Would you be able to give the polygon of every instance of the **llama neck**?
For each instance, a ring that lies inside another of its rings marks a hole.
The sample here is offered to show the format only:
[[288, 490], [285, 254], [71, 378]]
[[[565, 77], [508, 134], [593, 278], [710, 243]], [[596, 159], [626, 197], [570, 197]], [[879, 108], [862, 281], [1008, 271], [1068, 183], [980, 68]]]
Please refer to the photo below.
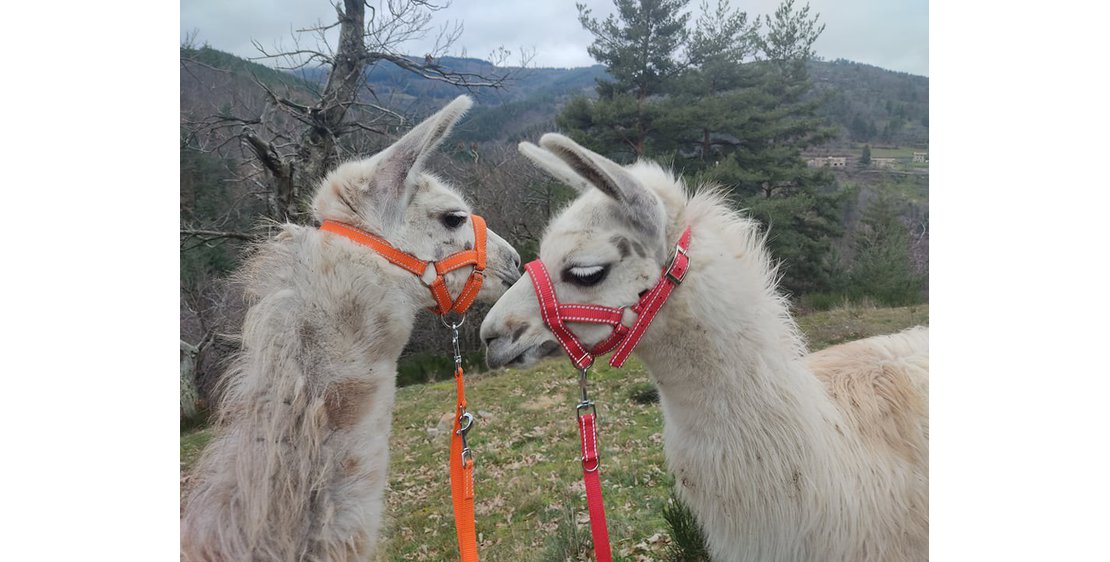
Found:
[[[774, 292], [774, 276], [759, 245], [732, 239], [740, 229], [733, 223], [730, 236], [714, 236], [729, 229], [695, 224], [690, 252], [691, 268], [683, 284], [674, 291], [640, 344], [638, 353], [659, 389], [665, 422], [664, 437], [668, 461], [680, 482], [710, 490], [727, 490], [767, 506], [800, 489], [800, 478], [810, 483], [829, 482], [835, 461], [836, 424], [840, 417], [821, 385], [804, 364], [804, 348], [785, 301]], [[727, 463], [746, 476], [740, 480], [729, 476], [730, 472], [704, 468]]]

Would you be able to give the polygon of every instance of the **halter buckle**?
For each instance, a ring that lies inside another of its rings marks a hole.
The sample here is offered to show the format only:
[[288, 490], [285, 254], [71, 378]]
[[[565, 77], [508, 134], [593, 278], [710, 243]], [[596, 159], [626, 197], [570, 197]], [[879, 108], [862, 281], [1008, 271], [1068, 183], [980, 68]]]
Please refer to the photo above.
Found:
[[674, 274], [675, 267], [680, 254], [688, 259], [687, 251], [679, 245], [676, 244], [675, 248], [667, 267], [665, 274], [666, 278], [676, 285], [680, 285], [684, 279], [689, 270], [689, 267], [682, 268], [678, 276]]

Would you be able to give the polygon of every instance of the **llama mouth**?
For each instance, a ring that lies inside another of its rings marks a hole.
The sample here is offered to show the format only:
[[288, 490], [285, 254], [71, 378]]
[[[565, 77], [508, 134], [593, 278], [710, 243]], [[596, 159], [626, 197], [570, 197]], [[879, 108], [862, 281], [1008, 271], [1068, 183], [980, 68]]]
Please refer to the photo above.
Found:
[[497, 273], [496, 276], [506, 287], [510, 287], [515, 284], [522, 274], [518, 272], [514, 272], [510, 274], [501, 273]]
[[486, 353], [486, 360], [488, 367], [493, 368], [505, 367], [510, 368], [523, 368], [528, 367], [545, 358], [559, 356], [561, 352], [561, 348], [555, 340], [547, 340], [538, 345], [525, 348], [518, 353], [514, 354], [515, 349], [509, 349], [510, 343], [504, 338], [499, 338], [488, 343]]

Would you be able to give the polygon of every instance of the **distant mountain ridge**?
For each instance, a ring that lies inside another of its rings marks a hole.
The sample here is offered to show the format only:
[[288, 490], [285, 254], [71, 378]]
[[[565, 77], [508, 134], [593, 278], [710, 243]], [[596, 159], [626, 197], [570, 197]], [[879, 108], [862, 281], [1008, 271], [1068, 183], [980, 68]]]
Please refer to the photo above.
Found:
[[[825, 97], [820, 113], [841, 132], [834, 144], [862, 143], [928, 147], [928, 78], [845, 60], [811, 62], [809, 70], [814, 83], [814, 94]], [[473, 58], [443, 57], [433, 61], [434, 65], [456, 72], [488, 77], [509, 75], [502, 89], [476, 88], [468, 92], [475, 97], [476, 105], [456, 130], [457, 139], [464, 142], [513, 141], [554, 129], [554, 117], [567, 101], [578, 95], [594, 96], [596, 81], [608, 76], [603, 65], [573, 68], [537, 68], [497, 67], [487, 61]], [[421, 115], [428, 113], [466, 90], [443, 82], [422, 79], [390, 62], [380, 61], [366, 70], [367, 83], [373, 91], [373, 102], [404, 114]], [[269, 86], [280, 85], [307, 92], [321, 87], [326, 79], [326, 69], [317, 67], [288, 72], [279, 71], [209, 48], [182, 50], [182, 57], [189, 56], [210, 66], [245, 75], [252, 74]], [[424, 57], [409, 57], [415, 64], [424, 65]], [[191, 106], [185, 98], [189, 95], [182, 89], [182, 107]]]

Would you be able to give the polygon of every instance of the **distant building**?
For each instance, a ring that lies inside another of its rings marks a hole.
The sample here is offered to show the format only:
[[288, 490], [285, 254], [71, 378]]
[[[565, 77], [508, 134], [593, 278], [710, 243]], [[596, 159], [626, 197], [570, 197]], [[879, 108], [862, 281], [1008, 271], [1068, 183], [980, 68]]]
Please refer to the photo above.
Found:
[[913, 157], [912, 162], [917, 163], [928, 163], [928, 152], [913, 152]]
[[897, 159], [889, 157], [881, 157], [877, 158], [872, 158], [871, 161], [872, 167], [879, 169], [891, 169], [896, 167], [897, 163]]
[[823, 167], [840, 168], [842, 169], [847, 167], [847, 157], [839, 156], [828, 156], [824, 157], [817, 157], [811, 158], [806, 161], [807, 166], [815, 168]]

